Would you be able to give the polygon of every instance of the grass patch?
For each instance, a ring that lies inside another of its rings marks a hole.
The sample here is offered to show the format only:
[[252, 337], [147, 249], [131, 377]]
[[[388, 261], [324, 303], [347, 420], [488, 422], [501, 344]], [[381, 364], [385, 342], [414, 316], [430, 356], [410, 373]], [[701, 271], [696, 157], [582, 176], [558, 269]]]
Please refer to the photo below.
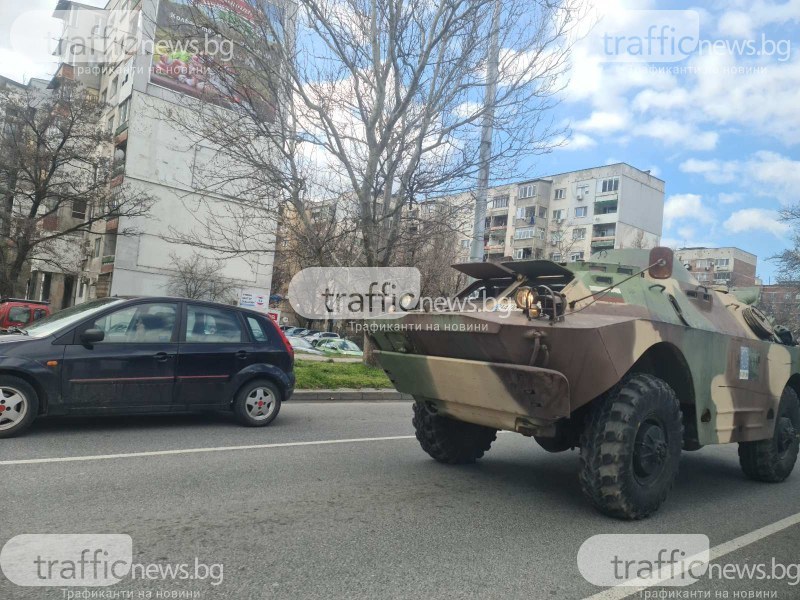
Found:
[[356, 389], [367, 388], [394, 388], [383, 370], [365, 365], [361, 363], [333, 363], [297, 360], [294, 367], [296, 378], [296, 389], [327, 389], [350, 388]]

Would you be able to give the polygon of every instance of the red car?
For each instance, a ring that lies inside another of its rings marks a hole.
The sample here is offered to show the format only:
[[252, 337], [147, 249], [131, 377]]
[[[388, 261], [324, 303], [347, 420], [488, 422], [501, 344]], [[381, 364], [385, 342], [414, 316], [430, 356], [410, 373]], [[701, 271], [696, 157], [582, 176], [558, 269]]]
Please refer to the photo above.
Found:
[[5, 298], [0, 301], [0, 331], [6, 331], [13, 328], [21, 328], [32, 322], [52, 314], [47, 302], [29, 300], [12, 298]]

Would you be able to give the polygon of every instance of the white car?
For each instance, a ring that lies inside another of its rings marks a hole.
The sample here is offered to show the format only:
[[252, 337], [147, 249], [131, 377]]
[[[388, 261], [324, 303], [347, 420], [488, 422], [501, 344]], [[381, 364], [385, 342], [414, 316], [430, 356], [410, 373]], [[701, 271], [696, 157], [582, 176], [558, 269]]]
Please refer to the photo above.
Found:
[[339, 334], [332, 332], [315, 332], [310, 335], [304, 337], [304, 339], [311, 343], [315, 347], [320, 341], [330, 339], [340, 339]]
[[310, 342], [303, 338], [298, 337], [288, 336], [287, 338], [290, 344], [296, 353], [305, 353], [310, 354], [321, 355], [324, 353], [312, 346]]

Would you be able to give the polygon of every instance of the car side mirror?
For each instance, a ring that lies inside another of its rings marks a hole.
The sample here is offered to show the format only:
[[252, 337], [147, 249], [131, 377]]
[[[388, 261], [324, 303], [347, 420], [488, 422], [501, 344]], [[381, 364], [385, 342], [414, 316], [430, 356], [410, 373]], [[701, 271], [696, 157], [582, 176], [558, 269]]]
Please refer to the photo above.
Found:
[[650, 265], [649, 272], [650, 277], [654, 279], [667, 279], [671, 277], [673, 272], [674, 253], [669, 247], [655, 247], [650, 251], [648, 263]]
[[104, 339], [104, 331], [99, 329], [88, 329], [80, 334], [80, 338], [83, 345], [90, 347], [95, 343], [100, 342]]

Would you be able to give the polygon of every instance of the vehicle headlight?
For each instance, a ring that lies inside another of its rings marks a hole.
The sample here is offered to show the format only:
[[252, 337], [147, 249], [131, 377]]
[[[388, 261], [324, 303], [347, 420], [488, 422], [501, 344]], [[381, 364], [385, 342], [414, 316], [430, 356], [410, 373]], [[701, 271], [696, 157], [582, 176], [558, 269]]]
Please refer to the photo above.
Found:
[[531, 317], [538, 317], [541, 311], [538, 305], [539, 297], [536, 291], [529, 287], [520, 287], [515, 294], [515, 301], [518, 308], [528, 311]]

